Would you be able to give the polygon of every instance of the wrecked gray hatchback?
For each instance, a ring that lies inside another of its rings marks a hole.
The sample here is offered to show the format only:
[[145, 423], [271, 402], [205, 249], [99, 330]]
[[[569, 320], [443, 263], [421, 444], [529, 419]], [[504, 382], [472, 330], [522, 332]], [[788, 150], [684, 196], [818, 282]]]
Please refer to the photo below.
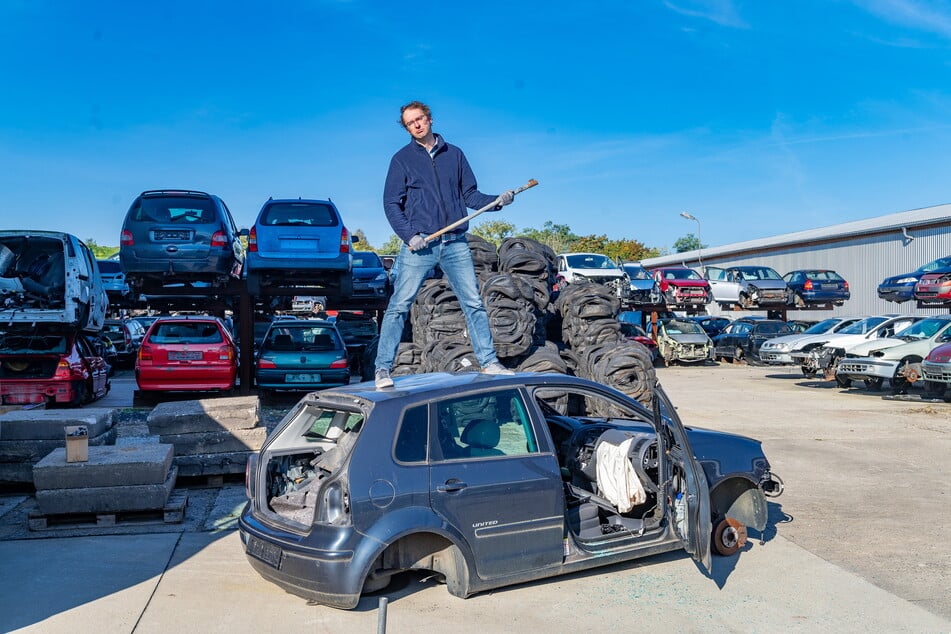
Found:
[[747, 526], [762, 532], [767, 520], [766, 496], [780, 494], [783, 489], [756, 440], [720, 432], [685, 428], [659, 385], [654, 390], [652, 410], [619, 392], [585, 379], [557, 374], [527, 373], [505, 376], [465, 373], [398, 376], [392, 389], [376, 390], [371, 382], [308, 394], [292, 409], [249, 462], [246, 480], [249, 500], [238, 522], [249, 564], [263, 576], [291, 593], [337, 608], [354, 609], [363, 593], [385, 589], [393, 575], [409, 570], [432, 570], [452, 595], [463, 598], [485, 590], [681, 549], [709, 570], [711, 550], [729, 556], [745, 545]]

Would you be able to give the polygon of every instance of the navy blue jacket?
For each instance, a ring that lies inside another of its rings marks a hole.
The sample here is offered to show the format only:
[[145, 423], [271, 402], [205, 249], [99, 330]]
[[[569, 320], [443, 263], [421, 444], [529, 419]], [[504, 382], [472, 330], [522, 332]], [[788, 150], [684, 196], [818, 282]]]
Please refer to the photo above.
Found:
[[[392, 228], [402, 241], [406, 243], [417, 233], [430, 234], [466, 216], [466, 208], [479, 209], [493, 202], [497, 197], [484, 194], [478, 191], [476, 179], [461, 149], [445, 142], [440, 135], [435, 135], [437, 142], [432, 158], [427, 150], [414, 140], [399, 150], [391, 160], [385, 183], [383, 200], [385, 213]], [[451, 232], [457, 234], [465, 233], [469, 223], [464, 223]]]

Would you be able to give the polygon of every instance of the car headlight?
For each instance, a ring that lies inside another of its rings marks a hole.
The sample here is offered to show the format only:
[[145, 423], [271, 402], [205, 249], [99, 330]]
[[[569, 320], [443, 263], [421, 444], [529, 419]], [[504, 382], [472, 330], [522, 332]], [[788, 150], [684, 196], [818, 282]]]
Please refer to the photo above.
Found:
[[384, 281], [388, 278], [387, 277], [385, 273], [379, 273], [374, 279], [373, 281]]
[[895, 284], [902, 284], [917, 283], [918, 279], [915, 277], [905, 277], [894, 281]]

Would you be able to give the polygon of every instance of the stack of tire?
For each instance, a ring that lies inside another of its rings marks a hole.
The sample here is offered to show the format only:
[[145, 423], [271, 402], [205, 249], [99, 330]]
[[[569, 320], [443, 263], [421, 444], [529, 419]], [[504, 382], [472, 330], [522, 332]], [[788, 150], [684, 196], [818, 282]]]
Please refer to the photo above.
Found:
[[[610, 289], [595, 283], [573, 283], [555, 297], [552, 290], [556, 271], [556, 256], [550, 248], [529, 238], [506, 238], [496, 252], [492, 243], [470, 235], [469, 242], [498, 357], [503, 364], [519, 371], [553, 372], [578, 375], [615, 388], [649, 405], [651, 390], [656, 378], [649, 351], [642, 344], [622, 338], [617, 318], [621, 303]], [[401, 342], [391, 373], [395, 376], [424, 372], [478, 372], [480, 366], [472, 350], [462, 309], [447, 280], [438, 278], [426, 281], [418, 294], [410, 314], [411, 341]], [[553, 394], [550, 400], [557, 404], [562, 396]]]

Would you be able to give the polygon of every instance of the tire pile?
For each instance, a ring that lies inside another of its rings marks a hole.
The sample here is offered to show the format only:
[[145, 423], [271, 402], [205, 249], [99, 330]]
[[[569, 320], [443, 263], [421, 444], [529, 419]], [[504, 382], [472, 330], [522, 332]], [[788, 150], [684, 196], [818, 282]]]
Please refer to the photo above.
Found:
[[[556, 271], [556, 256], [550, 248], [529, 238], [505, 238], [497, 251], [491, 243], [470, 234], [469, 243], [497, 354], [503, 365], [521, 371], [552, 372], [578, 375], [615, 388], [649, 405], [651, 390], [656, 378], [649, 351], [642, 344], [622, 338], [617, 318], [621, 303], [610, 289], [595, 283], [573, 283], [554, 298], [552, 290]], [[409, 328], [405, 329], [391, 373], [396, 376], [425, 372], [473, 372], [481, 370], [469, 340], [464, 313], [447, 280], [439, 278], [425, 281], [411, 310]], [[554, 394], [545, 397], [556, 406], [565, 399], [563, 395]]]

